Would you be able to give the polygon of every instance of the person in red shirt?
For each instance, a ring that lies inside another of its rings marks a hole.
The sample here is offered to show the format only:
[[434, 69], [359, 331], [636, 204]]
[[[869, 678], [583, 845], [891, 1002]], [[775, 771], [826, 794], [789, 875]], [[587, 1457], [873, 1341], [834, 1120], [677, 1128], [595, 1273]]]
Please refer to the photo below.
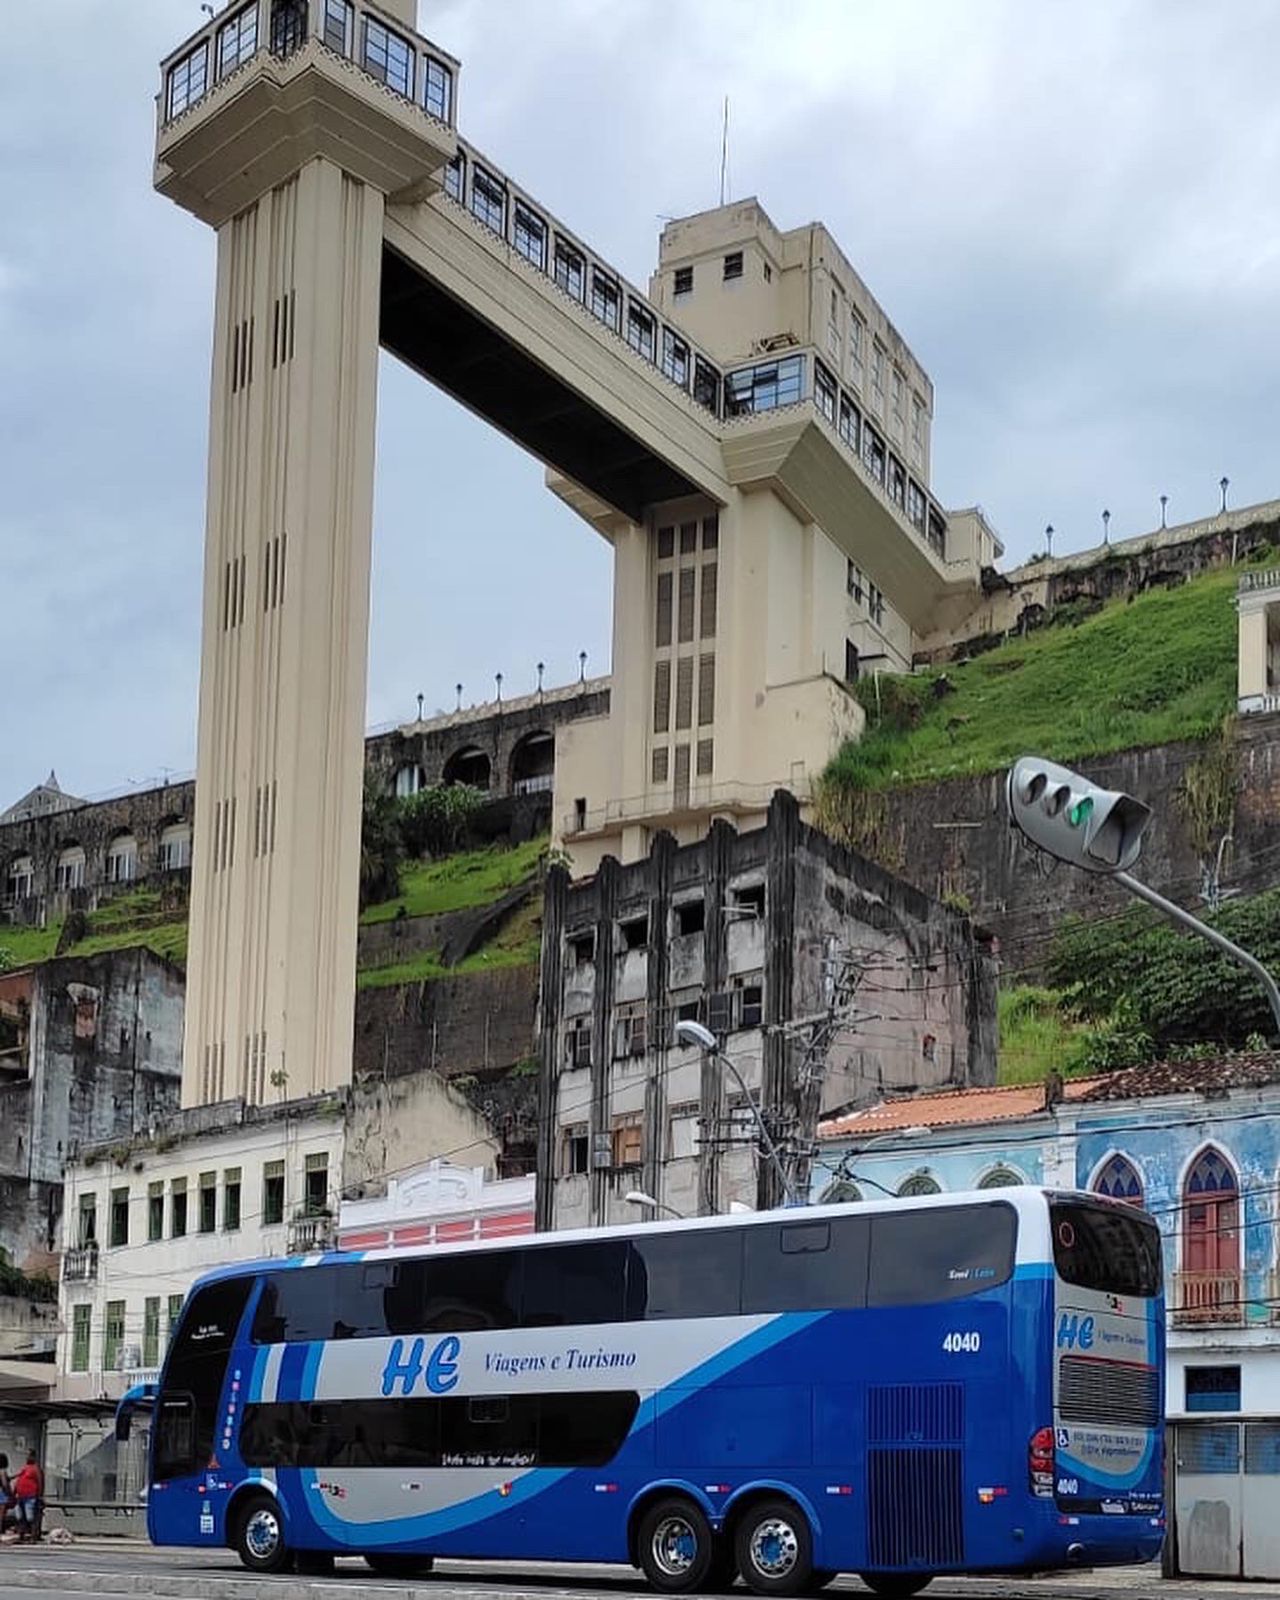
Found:
[[16, 1505], [17, 1523], [22, 1540], [33, 1540], [38, 1537], [38, 1522], [40, 1506], [44, 1493], [43, 1473], [35, 1451], [30, 1451], [23, 1466], [13, 1479], [12, 1492]]

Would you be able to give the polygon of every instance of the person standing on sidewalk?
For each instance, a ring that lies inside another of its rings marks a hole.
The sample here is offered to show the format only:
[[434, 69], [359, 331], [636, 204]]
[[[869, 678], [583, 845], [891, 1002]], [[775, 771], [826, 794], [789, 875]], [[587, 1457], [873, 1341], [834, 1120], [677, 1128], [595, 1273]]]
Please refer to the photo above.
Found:
[[40, 1517], [44, 1493], [43, 1473], [35, 1450], [30, 1450], [27, 1455], [26, 1462], [13, 1479], [12, 1492], [16, 1507], [16, 1516], [20, 1540], [34, 1542], [40, 1538]]

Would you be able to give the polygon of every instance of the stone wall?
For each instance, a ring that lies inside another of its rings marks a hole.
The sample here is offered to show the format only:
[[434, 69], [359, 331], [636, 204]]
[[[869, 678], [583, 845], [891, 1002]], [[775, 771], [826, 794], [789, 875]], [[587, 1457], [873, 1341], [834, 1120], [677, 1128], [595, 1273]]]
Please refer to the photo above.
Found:
[[[1134, 902], [1105, 878], [1044, 863], [1009, 828], [1004, 797], [1004, 771], [883, 792], [862, 848], [894, 866], [926, 893], [965, 905], [998, 936], [1004, 977], [1036, 976], [1056, 926], [1069, 913], [1091, 917], [1116, 913]], [[1138, 876], [1193, 911], [1225, 837], [1231, 835], [1221, 854], [1221, 888], [1253, 894], [1280, 884], [1277, 821], [1280, 817], [1280, 716], [1250, 716], [1236, 721], [1230, 739], [1235, 782], [1225, 817], [1207, 817], [1184, 798], [1186, 774], [1212, 750], [1213, 743], [1185, 742], [1120, 752], [1078, 763], [1079, 770], [1099, 784], [1134, 794], [1152, 806], [1156, 814], [1145, 836]]]
[[394, 987], [364, 989], [357, 993], [355, 1036], [355, 1079], [390, 1079], [431, 1068], [445, 1078], [483, 1073], [528, 1059], [535, 1052], [535, 1024], [538, 996], [538, 969], [532, 965], [452, 976]]

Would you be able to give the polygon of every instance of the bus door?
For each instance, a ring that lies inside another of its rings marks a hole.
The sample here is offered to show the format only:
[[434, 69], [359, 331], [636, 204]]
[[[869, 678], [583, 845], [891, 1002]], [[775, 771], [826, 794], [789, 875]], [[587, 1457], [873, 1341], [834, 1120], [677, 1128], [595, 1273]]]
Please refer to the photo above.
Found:
[[187, 1304], [166, 1363], [154, 1414], [151, 1483], [148, 1498], [148, 1530], [155, 1543], [221, 1543], [224, 1537], [226, 1501], [235, 1485], [227, 1457], [234, 1449], [239, 1417], [239, 1390], [227, 1369], [253, 1283], [248, 1277], [217, 1281], [199, 1290]]

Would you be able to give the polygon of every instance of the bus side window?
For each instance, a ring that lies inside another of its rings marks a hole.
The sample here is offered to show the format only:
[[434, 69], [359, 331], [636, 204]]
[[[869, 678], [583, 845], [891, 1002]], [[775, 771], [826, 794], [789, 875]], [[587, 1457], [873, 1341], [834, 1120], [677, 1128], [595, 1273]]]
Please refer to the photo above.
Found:
[[158, 1482], [181, 1476], [193, 1471], [196, 1465], [195, 1410], [193, 1397], [188, 1394], [162, 1396], [156, 1413], [155, 1476]]
[[524, 1251], [505, 1250], [466, 1255], [423, 1258], [411, 1264], [421, 1269], [422, 1296], [419, 1305], [418, 1331], [433, 1333], [513, 1328], [519, 1324], [520, 1296]]
[[746, 1314], [798, 1309], [835, 1309], [865, 1306], [868, 1247], [868, 1218], [844, 1215], [828, 1221], [763, 1225], [746, 1229], [742, 1311]]
[[909, 1212], [877, 1214], [871, 1218], [871, 1243], [867, 1303], [872, 1306], [922, 1304], [964, 1297], [997, 1287], [1012, 1276], [1016, 1233], [1016, 1213], [1010, 1205], [996, 1204], [959, 1208], [932, 1208]]
[[751, 1230], [739, 1229], [634, 1236], [630, 1242], [627, 1290], [627, 1320], [648, 1320], [739, 1314], [741, 1306], [743, 1234]]
[[524, 1327], [601, 1324], [623, 1320], [628, 1247], [622, 1241], [602, 1241], [563, 1245], [549, 1245], [526, 1249], [525, 1256], [521, 1322]]

